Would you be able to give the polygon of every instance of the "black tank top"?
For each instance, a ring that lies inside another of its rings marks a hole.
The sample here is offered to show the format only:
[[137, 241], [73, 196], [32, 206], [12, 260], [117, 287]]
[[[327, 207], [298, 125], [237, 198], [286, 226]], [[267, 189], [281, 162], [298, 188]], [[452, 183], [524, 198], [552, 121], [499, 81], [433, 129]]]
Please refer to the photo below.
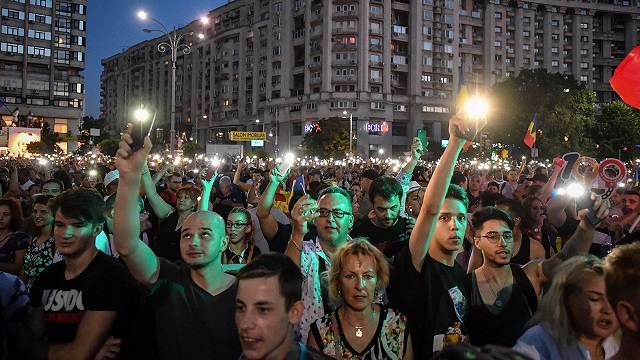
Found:
[[530, 237], [521, 231], [522, 235], [521, 244], [517, 254], [511, 258], [510, 263], [514, 264], [525, 265], [531, 260], [530, 253]]
[[533, 286], [520, 266], [515, 264], [510, 264], [514, 279], [514, 287], [510, 297], [499, 314], [493, 314], [486, 307], [482, 299], [477, 283], [475, 272], [466, 275], [471, 291], [470, 307], [466, 323], [471, 343], [476, 346], [482, 346], [490, 344], [508, 347], [514, 346], [518, 339], [525, 331], [525, 325], [531, 318], [537, 307], [537, 298]]

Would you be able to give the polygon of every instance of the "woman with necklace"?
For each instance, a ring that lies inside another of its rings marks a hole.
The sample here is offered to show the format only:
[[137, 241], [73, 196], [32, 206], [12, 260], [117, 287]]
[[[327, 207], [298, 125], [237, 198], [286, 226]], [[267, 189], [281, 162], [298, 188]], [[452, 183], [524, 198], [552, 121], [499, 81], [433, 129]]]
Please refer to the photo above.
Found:
[[382, 253], [365, 239], [359, 238], [346, 243], [335, 252], [331, 268], [328, 272], [330, 302], [339, 306], [335, 311], [317, 320], [312, 324], [308, 339], [309, 346], [337, 359], [413, 359], [410, 335], [406, 327], [408, 321], [404, 315], [394, 310], [373, 302], [376, 297], [376, 293], [385, 289], [389, 280], [389, 267]]
[[20, 202], [14, 198], [0, 199], [0, 271], [10, 273], [18, 276], [21, 274], [24, 262], [24, 258], [28, 244], [28, 235], [20, 230], [22, 228], [23, 220]]
[[39, 273], [53, 262], [55, 251], [55, 243], [52, 235], [54, 215], [49, 208], [49, 201], [54, 197], [49, 195], [40, 195], [34, 199], [32, 215], [34, 227], [31, 241], [27, 249], [24, 261], [23, 277], [27, 291], [29, 291]]
[[157, 229], [153, 249], [157, 256], [163, 257], [172, 262], [182, 259], [180, 253], [180, 235], [182, 224], [187, 217], [196, 211], [198, 200], [201, 194], [200, 190], [192, 186], [182, 186], [176, 192], [177, 201], [175, 209], [167, 203], [158, 195], [148, 169], [144, 169], [142, 175], [142, 180], [144, 189], [152, 209], [160, 222], [159, 228]]

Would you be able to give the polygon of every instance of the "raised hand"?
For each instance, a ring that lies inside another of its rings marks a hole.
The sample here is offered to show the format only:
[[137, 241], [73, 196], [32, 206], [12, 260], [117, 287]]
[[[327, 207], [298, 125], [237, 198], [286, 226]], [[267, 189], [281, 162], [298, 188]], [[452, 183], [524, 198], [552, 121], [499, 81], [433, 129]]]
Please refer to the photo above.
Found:
[[144, 138], [144, 147], [137, 151], [133, 151], [130, 146], [133, 140], [129, 133], [133, 125], [129, 123], [128, 126], [128, 131], [122, 135], [118, 150], [116, 154], [116, 165], [121, 177], [129, 175], [140, 174], [144, 168], [146, 170], [146, 160], [149, 154], [152, 144], [148, 136]]

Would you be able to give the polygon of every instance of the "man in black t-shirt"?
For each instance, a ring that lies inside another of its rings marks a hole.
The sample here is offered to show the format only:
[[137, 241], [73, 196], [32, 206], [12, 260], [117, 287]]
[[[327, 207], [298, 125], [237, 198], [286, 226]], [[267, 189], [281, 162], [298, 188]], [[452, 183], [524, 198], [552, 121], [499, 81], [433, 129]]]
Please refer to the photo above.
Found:
[[[218, 214], [210, 211], [197, 211], [186, 218], [182, 225], [180, 244], [182, 261], [171, 262], [157, 257], [149, 247], [138, 239], [140, 228], [137, 200], [142, 171], [147, 171], [146, 161], [152, 143], [146, 136], [144, 148], [134, 152], [130, 147], [132, 140], [130, 134], [124, 134], [117, 155], [116, 165], [120, 173], [120, 185], [115, 204], [114, 223], [118, 224], [114, 230], [115, 247], [134, 278], [148, 290], [150, 302], [154, 305], [156, 320], [156, 336], [158, 343], [158, 354], [160, 359], [198, 359], [213, 358], [225, 360], [237, 359], [241, 351], [234, 319], [237, 286], [234, 277], [225, 273], [222, 268], [221, 255], [228, 243], [224, 222]], [[215, 180], [215, 176], [209, 180], [202, 180], [210, 187]]]
[[397, 254], [394, 263], [394, 269], [387, 292], [390, 306], [397, 309], [407, 315], [411, 328], [412, 339], [421, 339], [413, 342], [414, 358], [419, 359], [427, 359], [432, 357], [433, 353], [441, 350], [446, 346], [461, 342], [468, 342], [467, 333], [464, 323], [468, 305], [468, 291], [464, 285], [464, 272], [455, 260], [455, 254], [462, 244], [466, 228], [466, 216], [468, 201], [464, 190], [458, 186], [449, 184], [458, 155], [464, 142], [456, 136], [457, 131], [466, 132], [465, 115], [457, 114], [449, 120], [450, 141], [445, 150], [426, 190], [422, 207], [407, 246]]
[[120, 354], [121, 359], [145, 356], [137, 351], [136, 344], [131, 341], [135, 336], [131, 323], [140, 308], [142, 299], [137, 284], [120, 262], [99, 251], [95, 246], [95, 238], [102, 230], [103, 200], [97, 192], [86, 189], [68, 190], [54, 199], [51, 208], [55, 216], [53, 234], [57, 251], [64, 256], [64, 260], [47, 267], [37, 278], [30, 292], [31, 309], [29, 315], [29, 324], [32, 341], [29, 358], [61, 359], [66, 358], [94, 358], [109, 336], [121, 339], [114, 347], [112, 355]]
[[380, 249], [387, 257], [391, 258], [406, 246], [414, 220], [405, 218], [400, 216], [401, 208], [401, 199], [403, 195], [402, 187], [399, 181], [395, 179], [387, 177], [379, 177], [372, 182], [370, 188], [369, 194], [375, 216], [367, 218], [354, 227], [350, 233], [351, 237], [366, 237], [372, 244]]

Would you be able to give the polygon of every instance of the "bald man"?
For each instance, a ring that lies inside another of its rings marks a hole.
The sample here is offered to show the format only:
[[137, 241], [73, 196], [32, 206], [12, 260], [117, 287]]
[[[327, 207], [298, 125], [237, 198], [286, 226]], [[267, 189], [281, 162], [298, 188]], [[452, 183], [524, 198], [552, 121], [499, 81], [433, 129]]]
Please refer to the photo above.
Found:
[[114, 223], [119, 224], [114, 230], [114, 240], [116, 249], [136, 280], [148, 289], [150, 302], [154, 305], [157, 326], [156, 333], [160, 359], [196, 359], [209, 357], [213, 354], [220, 359], [237, 359], [241, 351], [234, 318], [237, 287], [234, 277], [223, 272], [221, 255], [228, 243], [224, 222], [218, 214], [210, 211], [198, 211], [186, 218], [181, 228], [180, 251], [183, 260], [172, 262], [156, 256], [149, 247], [139, 240], [138, 206], [137, 201], [142, 172], [149, 171], [145, 162], [152, 144], [147, 136], [143, 149], [133, 152], [130, 147], [132, 140], [129, 134], [123, 134], [117, 156], [116, 165], [120, 173], [120, 184], [115, 203]]

